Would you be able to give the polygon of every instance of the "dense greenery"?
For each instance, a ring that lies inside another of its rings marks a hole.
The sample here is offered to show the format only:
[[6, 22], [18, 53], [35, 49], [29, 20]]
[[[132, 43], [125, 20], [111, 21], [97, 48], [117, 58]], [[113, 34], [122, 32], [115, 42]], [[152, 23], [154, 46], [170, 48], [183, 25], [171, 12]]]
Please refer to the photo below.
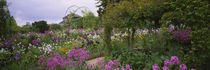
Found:
[[13, 17], [12, 15], [11, 17], [9, 10], [8, 11], [8, 6], [6, 0], [1, 0], [0, 3], [0, 38], [10, 37], [11, 35], [17, 33], [17, 31], [21, 28], [17, 26], [16, 22]]
[[[210, 55], [210, 38], [209, 40], [210, 33], [209, 26], [210, 28], [209, 5], [209, 0], [124, 0], [98, 0], [98, 4], [99, 10], [98, 9], [99, 16], [95, 16], [92, 12], [82, 10], [83, 16], [79, 16], [74, 13], [66, 16], [64, 25], [56, 24], [49, 24], [45, 21], [37, 21], [31, 24], [33, 25], [28, 24], [18, 28], [14, 19], [10, 14], [7, 8], [7, 4], [5, 0], [1, 0], [0, 21], [1, 19], [0, 40], [0, 69], [5, 70], [26, 70], [31, 69], [40, 70], [44, 69], [53, 70], [163, 70], [201, 70], [209, 70], [210, 61], [209, 63]], [[92, 59], [97, 60], [96, 63], [91, 63]]]
[[33, 23], [32, 22], [32, 26], [34, 30], [35, 31], [43, 33], [48, 30], [49, 30], [49, 26], [48, 26], [46, 21], [38, 21]]

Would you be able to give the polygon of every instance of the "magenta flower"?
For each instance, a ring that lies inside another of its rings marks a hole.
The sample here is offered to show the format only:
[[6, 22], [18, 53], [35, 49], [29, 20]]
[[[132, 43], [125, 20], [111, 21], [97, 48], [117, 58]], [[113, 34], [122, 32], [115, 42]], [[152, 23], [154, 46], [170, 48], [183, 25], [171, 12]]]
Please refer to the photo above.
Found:
[[115, 68], [114, 70], [121, 70], [119, 68]]
[[39, 39], [35, 40], [32, 40], [32, 44], [35, 45], [39, 45], [41, 41], [42, 40], [37, 40]]
[[152, 68], [154, 69], [152, 70], [160, 70], [160, 67], [156, 64], [154, 64]]
[[68, 28], [66, 31], [66, 34], [70, 34], [70, 30], [72, 29]]
[[44, 65], [45, 61], [45, 56], [40, 56], [40, 59], [38, 60], [38, 64], [43, 65]]
[[176, 30], [172, 32], [172, 35], [174, 38], [176, 40], [180, 43], [184, 44], [185, 43], [189, 43], [191, 39], [190, 34], [192, 31], [189, 29], [185, 29], [187, 30]]
[[169, 70], [167, 66], [165, 66], [161, 69], [164, 70]]
[[192, 68], [191, 70], [198, 70], [196, 69]]
[[51, 33], [49, 31], [45, 31], [44, 34], [49, 35]]
[[111, 70], [111, 66], [108, 65], [108, 63], [105, 67], [105, 70]]
[[187, 70], [187, 66], [185, 64], [181, 64], [179, 70]]
[[132, 70], [129, 64], [126, 64], [126, 70]]
[[110, 66], [114, 66], [116, 64], [111, 60], [109, 60], [108, 65]]
[[115, 65], [116, 65], [116, 64], [120, 66], [120, 62], [117, 60], [115, 60], [113, 61]]
[[166, 66], [170, 66], [171, 64], [169, 60], [167, 58], [164, 62], [165, 67]]
[[177, 56], [172, 56], [170, 60], [171, 64], [179, 64], [179, 60]]
[[125, 70], [124, 66], [122, 66], [121, 70]]

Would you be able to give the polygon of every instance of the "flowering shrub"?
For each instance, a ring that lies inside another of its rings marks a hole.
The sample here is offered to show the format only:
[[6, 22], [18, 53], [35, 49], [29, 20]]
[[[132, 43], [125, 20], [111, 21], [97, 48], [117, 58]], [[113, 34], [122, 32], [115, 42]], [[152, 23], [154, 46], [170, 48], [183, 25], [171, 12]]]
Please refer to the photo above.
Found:
[[105, 61], [103, 60], [97, 59], [96, 65], [97, 64], [101, 66], [99, 67], [103, 69], [104, 68], [106, 70], [121, 70], [119, 69], [124, 70], [132, 70], [129, 64], [126, 64], [125, 69], [124, 66], [122, 66], [118, 60], [109, 60], [105, 66]]
[[89, 51], [84, 51], [87, 49], [76, 48], [78, 49], [74, 49], [70, 51], [69, 50], [68, 57], [63, 57], [55, 51], [55, 53], [50, 55], [50, 57], [46, 59], [45, 58], [45, 56], [41, 56], [39, 60], [38, 59], [38, 63], [41, 65], [44, 65], [45, 64], [45, 60], [48, 60], [47, 61], [47, 69], [54, 70], [55, 70], [57, 66], [60, 67], [70, 67], [72, 65], [76, 67], [77, 67], [85, 62], [85, 60], [87, 60], [89, 56]]
[[190, 29], [186, 29], [186, 30], [181, 31], [183, 30], [176, 30], [172, 32], [172, 35], [174, 39], [178, 41], [178, 42], [182, 44], [189, 43], [191, 39], [190, 34], [192, 31]]
[[35, 39], [37, 40], [32, 40], [32, 44], [35, 45], [39, 45], [41, 41], [42, 40]]
[[[170, 67], [171, 69], [172, 70], [174, 70], [175, 66], [174, 68], [173, 66], [180, 64], [180, 65], [179, 66], [179, 70], [187, 70], [187, 66], [185, 64], [181, 64], [180, 63], [178, 57], [176, 56], [172, 56], [170, 60], [170, 62], [167, 58], [164, 62], [164, 67], [163, 65], [162, 70], [169, 70]], [[161, 70], [159, 66], [156, 64], [155, 64], [152, 66], [153, 70]], [[190, 70], [194, 70], [196, 69], [192, 69]], [[172, 66], [172, 67], [171, 67], [171, 66]]]

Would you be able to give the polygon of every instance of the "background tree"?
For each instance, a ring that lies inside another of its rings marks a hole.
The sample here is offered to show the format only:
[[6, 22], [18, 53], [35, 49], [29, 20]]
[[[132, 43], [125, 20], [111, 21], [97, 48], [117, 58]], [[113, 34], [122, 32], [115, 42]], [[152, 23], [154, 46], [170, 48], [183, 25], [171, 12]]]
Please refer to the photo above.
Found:
[[16, 33], [17, 33], [17, 31], [21, 28], [19, 27], [18, 27], [14, 18], [12, 17], [14, 16], [11, 16], [8, 8], [7, 1], [5, 0], [0, 0], [0, 38], [10, 37], [12, 35]]
[[49, 26], [48, 26], [46, 21], [37, 21], [33, 23], [32, 22], [32, 26], [34, 30], [35, 31], [43, 33], [47, 30], [49, 30]]
[[56, 31], [57, 30], [62, 30], [62, 26], [58, 24], [53, 24], [50, 26], [50, 30]]
[[[144, 28], [145, 23], [144, 19], [145, 20], [144, 16], [142, 15], [143, 13], [138, 7], [141, 5], [136, 3], [139, 1], [123, 1], [119, 3], [113, 6], [114, 5], [109, 5], [106, 10], [107, 10], [103, 16], [103, 21], [105, 28], [105, 35], [106, 33], [105, 38], [111, 37], [110, 36], [111, 33], [107, 33], [112, 31], [109, 30], [112, 30], [113, 27], [118, 28], [123, 31], [126, 31], [128, 34], [127, 38], [128, 48], [129, 46], [132, 51], [132, 48], [135, 42], [134, 38], [135, 36], [136, 29], [140, 28]], [[109, 39], [104, 39], [107, 40], [111, 40]], [[109, 42], [111, 41], [106, 41]], [[106, 46], [109, 47], [111, 46]], [[109, 28], [106, 28], [107, 27]], [[106, 31], [107, 30], [109, 31]]]
[[124, 0], [97, 0], [98, 2], [97, 3], [98, 5], [97, 6], [99, 9], [97, 11], [100, 17], [101, 16], [104, 14], [109, 3], [113, 5], [116, 3], [120, 3], [119, 2]]
[[210, 39], [208, 38], [210, 35], [210, 29], [209, 31], [210, 23], [210, 15], [209, 17], [210, 10], [209, 5], [209, 1], [203, 0], [179, 0], [173, 1], [175, 0], [170, 0], [166, 2], [165, 3], [166, 7], [170, 10], [169, 11], [163, 14], [162, 18], [161, 19], [162, 23], [167, 26], [170, 25], [174, 25], [176, 29], [185, 29], [187, 28], [192, 30], [191, 36], [192, 40], [191, 43], [191, 47], [184, 47], [184, 50], [181, 51], [185, 52], [184, 58], [183, 58], [186, 64], [190, 64], [188, 66], [191, 68], [197, 68], [201, 70], [205, 70], [209, 69], [210, 61], [209, 63], [210, 56], [209, 58], [210, 52], [210, 46], [209, 48], [210, 41], [209, 43]]

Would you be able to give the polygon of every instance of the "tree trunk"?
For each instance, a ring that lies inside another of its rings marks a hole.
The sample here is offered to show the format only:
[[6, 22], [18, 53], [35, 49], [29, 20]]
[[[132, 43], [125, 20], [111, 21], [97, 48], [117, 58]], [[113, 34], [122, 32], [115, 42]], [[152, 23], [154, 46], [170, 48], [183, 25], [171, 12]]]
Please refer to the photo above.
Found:
[[134, 38], [136, 30], [135, 28], [132, 28], [132, 32], [131, 41], [131, 48], [134, 46], [135, 40]]
[[159, 18], [158, 20], [157, 18], [154, 22], [155, 26], [155, 29], [160, 28]]
[[104, 36], [104, 40], [105, 44], [104, 42], [105, 50], [105, 55], [108, 56], [109, 56], [112, 49], [111, 44], [111, 35], [112, 27], [107, 25], [106, 25], [104, 30], [105, 34]]
[[130, 39], [130, 28], [127, 29], [128, 34], [127, 39], [128, 46], [131, 50]]

